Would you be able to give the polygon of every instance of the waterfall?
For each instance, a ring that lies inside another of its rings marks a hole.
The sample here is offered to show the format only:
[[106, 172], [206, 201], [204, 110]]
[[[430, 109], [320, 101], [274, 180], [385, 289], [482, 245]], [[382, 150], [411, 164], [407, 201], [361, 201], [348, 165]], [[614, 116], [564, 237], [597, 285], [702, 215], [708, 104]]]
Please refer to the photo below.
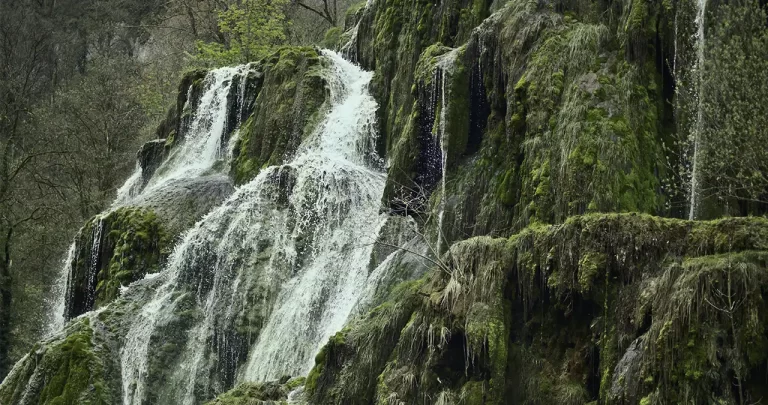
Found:
[[[246, 64], [241, 66], [220, 68], [212, 71], [205, 77], [203, 85], [205, 90], [201, 98], [189, 128], [185, 131], [182, 144], [173, 150], [170, 155], [158, 168], [142, 194], [155, 192], [163, 186], [175, 180], [199, 177], [211, 171], [217, 161], [225, 157], [226, 150], [222, 150], [222, 139], [226, 135], [228, 105], [227, 100], [235, 75], [244, 76], [250, 67]], [[238, 99], [243, 90], [238, 90]], [[246, 80], [241, 80], [242, 85]]]
[[162, 335], [161, 327], [175, 322], [192, 300], [196, 317], [186, 328], [186, 339], [176, 361], [178, 366], [164, 365], [171, 373], [159, 389], [159, 400], [192, 405], [238, 381], [263, 381], [308, 373], [316, 353], [346, 322], [369, 280], [368, 265], [374, 242], [386, 217], [378, 212], [385, 182], [381, 161], [375, 154], [375, 115], [377, 104], [367, 89], [373, 73], [364, 71], [331, 51], [323, 51], [324, 75], [331, 97], [326, 117], [303, 142], [289, 164], [264, 168], [255, 179], [242, 187], [194, 226], [175, 248], [153, 294], [130, 324], [120, 352], [123, 384], [123, 404], [144, 404], [155, 376], [150, 366], [154, 340]]
[[[91, 241], [92, 250], [89, 262], [88, 283], [95, 288], [95, 282], [103, 224], [102, 218], [106, 217], [113, 210], [145, 200], [155, 194], [162, 195], [163, 189], [177, 180], [182, 180], [204, 176], [212, 172], [216, 162], [231, 155], [228, 150], [222, 150], [222, 140], [226, 135], [228, 105], [227, 100], [235, 76], [241, 75], [240, 87], [236, 89], [239, 112], [238, 119], [243, 115], [246, 76], [251, 70], [250, 64], [216, 69], [207, 74], [203, 83], [203, 93], [196, 111], [190, 112], [189, 95], [184, 110], [192, 115], [192, 121], [188, 128], [182, 128], [182, 139], [179, 145], [155, 172], [148, 185], [144, 186], [141, 166], [137, 163], [135, 170], [122, 186], [118, 189], [116, 198], [109, 209], [99, 215], [99, 224], [95, 226]], [[61, 329], [66, 321], [68, 286], [72, 263], [77, 249], [76, 242], [73, 242], [60, 268], [60, 275], [53, 289], [54, 294], [50, 308], [49, 332], [53, 333]], [[89, 294], [88, 300], [92, 303], [94, 298]], [[240, 123], [235, 124], [236, 131]]]
[[697, 96], [697, 111], [696, 120], [694, 124], [693, 139], [693, 148], [692, 167], [690, 187], [689, 214], [689, 220], [696, 220], [697, 209], [700, 202], [700, 190], [701, 186], [700, 182], [701, 158], [703, 119], [703, 86], [705, 54], [705, 29], [707, 0], [697, 0], [697, 13], [696, 22], [697, 26], [696, 43], [696, 68], [698, 85]]
[[64, 325], [66, 321], [65, 316], [67, 295], [67, 282], [70, 274], [72, 263], [74, 259], [77, 245], [73, 240], [68, 249], [67, 253], [64, 257], [59, 269], [59, 273], [52, 290], [52, 296], [48, 304], [50, 318], [48, 323], [47, 334], [52, 334], [58, 332]]
[[142, 184], [142, 169], [138, 162], [137, 162], [133, 173], [117, 191], [116, 197], [112, 205], [112, 208], [116, 208], [120, 206], [124, 205], [141, 192]]
[[447, 145], [448, 141], [446, 133], [446, 125], [449, 117], [448, 112], [449, 89], [447, 85], [448, 80], [448, 76], [452, 74], [460, 48], [456, 48], [445, 54], [440, 56], [435, 67], [435, 82], [440, 81], [441, 105], [438, 126], [438, 141], [441, 153], [441, 189], [440, 204], [438, 216], [438, 223], [436, 249], [436, 254], [440, 254], [443, 247], [442, 245], [444, 240], [443, 226], [446, 202], [446, 179], [448, 152]]

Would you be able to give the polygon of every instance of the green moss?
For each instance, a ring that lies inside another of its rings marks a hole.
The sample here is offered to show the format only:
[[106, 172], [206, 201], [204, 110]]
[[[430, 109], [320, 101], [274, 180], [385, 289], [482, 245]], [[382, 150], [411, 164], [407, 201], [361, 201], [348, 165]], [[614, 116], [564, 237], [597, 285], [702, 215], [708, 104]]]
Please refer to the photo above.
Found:
[[147, 209], [135, 208], [121, 208], [112, 212], [103, 219], [105, 228], [109, 231], [106, 240], [106, 252], [112, 251], [112, 255], [104, 268], [97, 273], [96, 303], [97, 307], [105, 305], [117, 297], [120, 287], [142, 278], [145, 274], [158, 272], [170, 251], [171, 243], [171, 237], [164, 228], [161, 221], [154, 212]]
[[99, 404], [110, 404], [115, 402], [107, 376], [107, 367], [102, 359], [102, 354], [95, 344], [94, 332], [87, 318], [69, 326], [65, 337], [37, 345], [29, 355], [22, 360], [0, 388], [0, 399], [5, 404], [20, 403], [23, 392], [25, 403], [36, 403], [48, 405]]
[[263, 76], [256, 98], [253, 114], [241, 125], [240, 135], [231, 169], [231, 174], [237, 184], [242, 184], [254, 178], [262, 168], [281, 163], [293, 153], [303, 139], [312, 132], [319, 119], [326, 94], [322, 61], [315, 48], [287, 47], [279, 50], [258, 63]]
[[267, 383], [242, 383], [235, 388], [225, 393], [220, 395], [212, 401], [206, 403], [206, 405], [248, 405], [265, 402], [276, 404], [287, 404], [287, 396], [290, 391], [288, 383], [284, 384], [277, 382], [269, 382]]
[[[374, 399], [381, 404], [393, 399], [409, 403], [429, 398], [463, 396], [470, 403], [588, 403], [621, 403], [613, 384], [637, 383], [637, 398], [654, 397], [654, 403], [676, 403], [682, 400], [676, 393], [685, 392], [701, 401], [721, 384], [731, 384], [730, 375], [745, 381], [750, 370], [758, 370], [768, 358], [764, 317], [768, 312], [760, 293], [768, 280], [767, 220], [760, 218], [693, 222], [634, 214], [597, 214], [572, 217], [560, 225], [532, 225], [510, 238], [475, 237], [452, 245], [449, 251], [451, 271], [435, 269], [430, 279], [419, 286], [418, 290], [382, 304], [327, 345], [308, 381], [319, 403], [337, 403], [351, 397], [346, 389], [362, 376], [377, 375]], [[386, 363], [371, 368], [372, 353], [362, 341], [382, 342], [376, 337], [388, 332], [396, 342], [394, 348], [386, 351]], [[640, 335], [644, 337], [638, 348], [640, 365], [621, 375], [613, 374], [627, 347]], [[414, 309], [397, 316], [397, 322], [390, 321], [408, 296], [421, 297]], [[723, 311], [728, 297], [737, 297], [743, 306], [732, 312], [734, 324]], [[599, 392], [590, 391], [587, 383], [599, 386]]]
[[174, 130], [172, 131], [171, 131], [166, 139], [165, 146], [166, 150], [171, 148], [175, 145], [176, 139], [176, 131]]
[[72, 318], [90, 310], [101, 307], [112, 301], [118, 296], [120, 287], [142, 278], [145, 274], [159, 271], [170, 251], [173, 236], [166, 229], [161, 219], [150, 209], [131, 207], [121, 207], [103, 216], [99, 215], [88, 221], [79, 232], [76, 239], [76, 254], [72, 263], [72, 271], [68, 293], [68, 318]]
[[323, 43], [323, 47], [331, 49], [337, 49], [340, 45], [341, 37], [343, 33], [341, 27], [332, 27], [327, 30], [324, 36]]
[[588, 292], [594, 283], [595, 278], [597, 277], [601, 270], [605, 268], [607, 261], [607, 256], [603, 253], [586, 252], [579, 261], [579, 272], [578, 277], [580, 286], [582, 292]]

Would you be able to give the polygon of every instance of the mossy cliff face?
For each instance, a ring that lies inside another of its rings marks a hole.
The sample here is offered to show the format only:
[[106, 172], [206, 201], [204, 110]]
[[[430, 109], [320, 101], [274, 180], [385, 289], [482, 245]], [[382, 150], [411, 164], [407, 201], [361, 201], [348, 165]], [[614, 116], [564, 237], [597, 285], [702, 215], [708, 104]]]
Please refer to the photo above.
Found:
[[374, 91], [381, 105], [382, 152], [386, 151], [390, 166], [384, 204], [401, 211], [400, 201], [416, 187], [431, 193], [445, 173], [447, 188], [443, 203], [447, 214], [443, 230], [453, 239], [519, 229], [533, 222], [559, 223], [569, 216], [592, 212], [631, 211], [666, 213], [669, 203], [661, 184], [668, 179], [667, 159], [662, 146], [672, 125], [665, 66], [660, 61], [669, 56], [669, 26], [676, 10], [670, 5], [641, 2], [616, 2], [612, 4], [585, 2], [541, 2], [517, 0], [496, 4], [480, 0], [443, 2], [392, 0], [373, 2], [360, 13], [355, 56], [365, 68], [375, 69]]
[[[327, 342], [301, 389], [302, 380], [240, 385], [218, 397], [212, 404], [281, 403], [297, 387], [311, 404], [491, 403], [584, 404], [754, 403], [767, 396], [768, 350], [765, 301], [768, 272], [768, 220], [750, 217], [698, 223], [667, 218], [683, 216], [685, 147], [678, 142], [690, 125], [690, 112], [679, 116], [673, 106], [694, 99], [680, 83], [690, 86], [694, 32], [690, 25], [673, 21], [694, 21], [695, 1], [378, 0], [352, 7], [345, 22], [347, 32], [331, 31], [326, 40], [334, 46], [353, 38], [344, 53], [375, 74], [370, 88], [378, 101], [379, 155], [387, 157], [388, 179], [382, 204], [406, 223], [419, 222], [419, 234], [379, 235], [381, 241], [404, 246], [369, 307]], [[0, 400], [19, 404], [27, 383], [32, 382], [33, 403], [71, 403], [109, 396], [123, 389], [108, 371], [118, 355], [102, 342], [118, 342], [158, 283], [146, 279], [112, 302], [121, 286], [159, 268], [168, 232], [143, 209], [125, 209], [126, 219], [104, 227], [93, 263], [95, 221], [82, 230], [71, 302], [78, 303], [69, 316], [113, 302], [86, 324], [76, 320], [62, 339], [45, 342], [18, 365], [0, 391]], [[243, 103], [229, 102], [227, 135], [241, 122], [229, 175], [236, 185], [251, 181], [263, 167], [286, 161], [322, 115], [327, 96], [317, 49], [284, 48], [254, 65], [244, 87]], [[175, 311], [158, 325], [149, 342], [148, 402], [173, 403], [179, 391], [167, 383], [183, 366], [187, 333], [202, 317], [197, 301], [200, 290], [190, 289], [173, 297]], [[233, 387], [252, 341], [263, 326], [278, 287], [256, 283], [234, 325], [215, 325], [227, 345], [217, 347], [211, 359], [223, 359], [194, 391], [198, 398], [210, 398]], [[146, 167], [152, 167], [178, 142], [199, 100], [205, 71], [192, 71], [181, 82], [178, 102], [158, 131], [160, 142], [146, 146]], [[67, 361], [78, 371], [85, 360], [93, 373], [49, 384], [35, 376], [56, 372]], [[58, 354], [71, 338], [80, 343], [77, 359]], [[433, 237], [438, 226], [444, 235], [442, 258], [434, 257]], [[719, 206], [713, 199], [706, 211], [747, 213], [760, 211]], [[271, 183], [290, 188], [292, 173], [285, 167]], [[270, 255], [262, 254], [247, 268], [257, 278]], [[376, 249], [370, 269], [388, 260], [389, 249]], [[399, 214], [416, 211], [430, 220], [413, 221]], [[200, 277], [214, 266], [199, 266], [190, 277]], [[47, 360], [33, 364], [36, 353], [51, 353]], [[277, 188], [271, 197], [283, 201], [285, 190]], [[425, 262], [436, 265], [425, 276]], [[198, 287], [197, 279], [180, 281]]]
[[108, 345], [101, 341], [94, 330], [89, 319], [85, 318], [69, 326], [65, 337], [59, 338], [36, 345], [31, 352], [19, 362], [0, 389], [0, 403], [7, 404], [100, 404], [107, 405], [119, 402], [119, 392], [113, 390], [108, 376], [114, 376], [114, 365], [104, 360], [110, 358]]
[[324, 80], [321, 75], [322, 68], [320, 56], [314, 48], [284, 48], [256, 64], [256, 72], [252, 76], [253, 112], [242, 125], [238, 142], [235, 148], [235, 158], [232, 164], [231, 174], [237, 184], [243, 184], [254, 178], [263, 167], [282, 163], [293, 154], [303, 138], [311, 133], [313, 126], [319, 119], [320, 108], [324, 103], [326, 95]]
[[484, 403], [646, 403], [752, 403], [762, 397], [767, 355], [765, 285], [768, 275], [768, 222], [751, 218], [697, 223], [632, 214], [574, 216], [561, 225], [529, 227], [510, 238], [477, 237], [455, 244], [443, 258], [449, 266], [420, 281], [400, 285], [389, 300], [333, 337], [317, 357], [315, 369], [309, 374], [306, 387], [311, 403]]
[[120, 287], [142, 278], [146, 274], [159, 271], [171, 248], [171, 236], [165, 229], [161, 221], [151, 210], [140, 208], [121, 208], [103, 216], [96, 216], [81, 229], [76, 239], [76, 251], [71, 264], [71, 270], [67, 288], [67, 305], [65, 318], [70, 319], [91, 310], [104, 306], [116, 298], [119, 294]]

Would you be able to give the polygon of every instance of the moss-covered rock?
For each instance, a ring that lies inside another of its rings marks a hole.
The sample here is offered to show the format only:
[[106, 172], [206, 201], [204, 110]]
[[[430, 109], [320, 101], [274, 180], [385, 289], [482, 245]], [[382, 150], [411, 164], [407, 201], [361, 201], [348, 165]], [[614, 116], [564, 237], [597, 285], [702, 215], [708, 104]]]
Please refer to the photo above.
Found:
[[263, 383], [244, 383], [229, 391], [220, 395], [215, 399], [205, 405], [246, 405], [269, 404], [279, 405], [288, 404], [287, 398], [289, 393], [300, 386], [304, 385], [305, 378], [301, 377], [292, 379], [286, 377], [278, 381]]
[[87, 404], [113, 404], [117, 402], [120, 394], [114, 391], [110, 378], [112, 366], [104, 361], [106, 347], [95, 342], [94, 332], [89, 319], [85, 318], [69, 327], [65, 336], [37, 344], [14, 368], [0, 388], [0, 403], [9, 405], [22, 404], [64, 405]]
[[429, 398], [462, 399], [472, 404], [507, 403], [650, 403], [706, 402], [709, 398], [729, 403], [758, 400], [762, 392], [758, 381], [765, 375], [767, 310], [762, 295], [768, 280], [768, 235], [766, 219], [749, 218], [694, 222], [632, 214], [574, 216], [561, 225], [529, 227], [508, 239], [479, 237], [454, 244], [444, 258], [451, 270], [435, 269], [427, 281], [400, 286], [401, 293], [343, 331], [322, 350], [306, 385], [314, 403], [417, 403]]
[[324, 103], [326, 95], [325, 84], [322, 72], [323, 67], [318, 52], [312, 48], [301, 48], [287, 47], [277, 51], [257, 64], [256, 69], [261, 77], [254, 102], [253, 113], [242, 125], [239, 139], [235, 148], [235, 158], [232, 163], [231, 174], [237, 184], [241, 184], [253, 179], [263, 167], [281, 163], [291, 156], [305, 136], [310, 134], [314, 124], [318, 121], [320, 108]]
[[142, 278], [147, 274], [159, 271], [170, 251], [172, 235], [167, 232], [161, 220], [150, 210], [141, 208], [124, 207], [92, 219], [81, 229], [76, 239], [76, 252], [73, 259], [68, 280], [66, 318], [70, 319], [88, 311], [101, 307], [115, 299], [119, 294], [120, 288]]
[[442, 229], [450, 241], [473, 235], [495, 234], [518, 230], [534, 222], [560, 223], [570, 216], [594, 212], [628, 212], [667, 213], [672, 204], [662, 184], [670, 179], [668, 155], [677, 153], [663, 147], [675, 125], [669, 121], [670, 83], [664, 81], [670, 71], [649, 57], [654, 54], [663, 59], [669, 50], [654, 37], [669, 35], [669, 17], [674, 10], [654, 3], [622, 2], [608, 5], [585, 2], [538, 2], [515, 0], [506, 2], [452, 1], [438, 3], [410, 0], [391, 0], [372, 3], [360, 13], [356, 57], [363, 66], [376, 70], [371, 89], [380, 103], [381, 153], [388, 157], [389, 169], [383, 204], [402, 212], [401, 201], [413, 201], [413, 189], [431, 195], [442, 177], [446, 177], [446, 196], [432, 195], [432, 209], [438, 205], [444, 210]]

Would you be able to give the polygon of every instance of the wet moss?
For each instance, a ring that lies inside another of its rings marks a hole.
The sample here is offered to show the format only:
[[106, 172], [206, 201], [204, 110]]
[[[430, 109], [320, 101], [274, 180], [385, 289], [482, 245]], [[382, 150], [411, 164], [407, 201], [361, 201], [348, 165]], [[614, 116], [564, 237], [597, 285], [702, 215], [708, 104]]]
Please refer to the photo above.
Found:
[[319, 118], [321, 107], [325, 101], [326, 93], [321, 60], [316, 50], [312, 48], [288, 47], [281, 49], [258, 63], [257, 69], [264, 77], [255, 99], [253, 114], [245, 121], [240, 130], [240, 137], [235, 148], [235, 157], [232, 163], [231, 174], [237, 184], [242, 184], [254, 178], [263, 167], [282, 163], [293, 154], [301, 141], [311, 133]]
[[286, 377], [284, 380], [264, 383], [243, 383], [231, 390], [225, 393], [220, 395], [215, 399], [205, 404], [208, 405], [246, 405], [266, 403], [273, 404], [287, 404], [287, 397], [290, 392], [297, 387], [303, 384], [305, 378], [297, 378], [288, 380]]
[[[379, 403], [394, 399], [411, 404], [429, 397], [480, 398], [484, 403], [504, 403], [512, 398], [521, 403], [625, 403], [651, 397], [672, 404], [683, 400], [679, 393], [703, 401], [714, 392], [721, 401], [734, 401], [735, 391], [719, 388], [747, 381], [753, 373], [758, 373], [768, 356], [764, 317], [768, 314], [761, 294], [768, 282], [767, 220], [760, 218], [729, 219], [707, 222], [693, 222], [634, 214], [595, 214], [569, 218], [563, 225], [534, 225], [509, 238], [478, 237], [454, 244], [448, 252], [451, 272], [435, 269], [430, 280], [419, 286], [415, 307], [385, 329], [395, 333], [395, 344], [386, 351], [386, 362], [369, 369], [370, 353], [355, 342], [385, 308], [398, 307], [397, 299], [373, 310], [364, 321], [352, 324], [339, 341], [329, 343], [313, 373], [313, 391], [316, 395], [333, 393], [334, 400], [346, 397], [343, 389], [352, 383], [351, 375], [378, 377], [373, 395]], [[744, 397], [755, 400], [758, 392], [745, 388]], [[622, 379], [632, 379], [632, 385], [622, 385]]]
[[66, 336], [55, 340], [36, 345], [30, 354], [23, 359], [0, 389], [0, 402], [5, 404], [36, 403], [50, 405], [70, 405], [86, 403], [93, 404], [112, 404], [115, 399], [107, 375], [107, 366], [103, 360], [103, 354], [99, 353], [94, 341], [94, 332], [87, 318], [68, 327]]
[[345, 403], [354, 404], [368, 404], [373, 402], [377, 380], [371, 377], [380, 374], [391, 354], [398, 339], [399, 333], [410, 319], [413, 311], [423, 295], [421, 289], [427, 283], [425, 279], [402, 282], [392, 289], [385, 301], [360, 318], [353, 321], [350, 326], [330, 339], [327, 345], [316, 356], [314, 367], [308, 376], [305, 387], [310, 403], [325, 404]]
[[105, 216], [97, 216], [90, 220], [80, 231], [76, 240], [76, 254], [72, 263], [72, 272], [69, 280], [67, 318], [71, 318], [93, 309], [101, 307], [114, 300], [118, 296], [120, 288], [142, 278], [147, 274], [159, 271], [170, 252], [173, 235], [166, 230], [161, 220], [153, 211], [144, 208], [125, 207], [112, 211]]

